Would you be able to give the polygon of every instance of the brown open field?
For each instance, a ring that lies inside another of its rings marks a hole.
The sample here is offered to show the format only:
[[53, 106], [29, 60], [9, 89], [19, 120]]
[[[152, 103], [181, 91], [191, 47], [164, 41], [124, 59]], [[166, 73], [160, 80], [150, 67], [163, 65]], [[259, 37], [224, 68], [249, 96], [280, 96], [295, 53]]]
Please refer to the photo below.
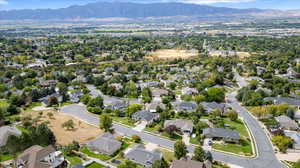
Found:
[[239, 58], [244, 58], [249, 57], [252, 55], [248, 52], [238, 52], [236, 53]]
[[[56, 110], [44, 110], [42, 116], [41, 121], [49, 121], [49, 128], [52, 130], [56, 137], [57, 141], [58, 144], [65, 145], [72, 143], [74, 140], [80, 143], [84, 143], [90, 140], [95, 138], [103, 133], [103, 131], [96, 127], [88, 124], [77, 119], [71, 116], [66, 115], [55, 111]], [[62, 124], [68, 120], [72, 120], [75, 124], [75, 128], [72, 130], [67, 130], [63, 128], [62, 129]], [[33, 118], [39, 115], [39, 111], [35, 111], [31, 112], [26, 112], [26, 116], [27, 115], [31, 114]], [[50, 119], [47, 115], [48, 112], [54, 113], [53, 118]]]
[[197, 51], [192, 51], [176, 49], [160, 49], [162, 50], [158, 50], [149, 54], [149, 56], [145, 57], [149, 60], [168, 60], [179, 59], [179, 58], [183, 59], [187, 59], [195, 57], [199, 56], [198, 55]]

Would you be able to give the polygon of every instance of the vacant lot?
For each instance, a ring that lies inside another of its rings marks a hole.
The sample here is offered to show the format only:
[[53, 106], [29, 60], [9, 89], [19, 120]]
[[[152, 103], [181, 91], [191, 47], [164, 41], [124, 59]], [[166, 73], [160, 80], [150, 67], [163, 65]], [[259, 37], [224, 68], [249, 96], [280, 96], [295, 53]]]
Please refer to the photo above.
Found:
[[187, 59], [195, 57], [199, 56], [198, 55], [197, 51], [192, 51], [176, 49], [161, 49], [163, 50], [158, 50], [149, 54], [149, 57], [148, 55], [147, 59], [152, 60], [167, 60], [180, 59]]
[[[90, 140], [95, 138], [103, 133], [103, 131], [96, 127], [88, 124], [77, 119], [71, 116], [66, 115], [55, 111], [53, 110], [46, 110], [41, 112], [44, 113], [42, 114], [41, 121], [49, 121], [49, 127], [54, 133], [56, 137], [57, 141], [58, 144], [65, 145], [66, 145], [73, 142], [74, 140], [80, 143], [84, 143]], [[74, 124], [74, 129], [68, 130], [62, 128], [62, 124], [67, 121], [70, 121], [68, 120], [73, 120]], [[40, 112], [36, 111], [32, 111], [34, 112], [26, 112], [26, 115], [31, 114], [33, 118], [38, 116], [41, 111]], [[49, 117], [47, 113], [52, 113], [54, 117]]]

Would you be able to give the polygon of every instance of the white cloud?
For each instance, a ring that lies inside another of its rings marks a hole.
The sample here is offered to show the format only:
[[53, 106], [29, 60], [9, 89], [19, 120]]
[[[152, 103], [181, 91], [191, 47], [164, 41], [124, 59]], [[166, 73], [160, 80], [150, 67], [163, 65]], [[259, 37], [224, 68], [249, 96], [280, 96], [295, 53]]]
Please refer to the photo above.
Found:
[[0, 0], [0, 5], [7, 4], [8, 3], [7, 0]]

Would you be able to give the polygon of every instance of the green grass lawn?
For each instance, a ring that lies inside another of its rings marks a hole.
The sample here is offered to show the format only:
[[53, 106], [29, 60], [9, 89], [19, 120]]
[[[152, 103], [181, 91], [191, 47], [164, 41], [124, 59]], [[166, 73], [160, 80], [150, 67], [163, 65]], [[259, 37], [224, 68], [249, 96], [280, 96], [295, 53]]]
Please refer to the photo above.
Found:
[[21, 126], [17, 125], [16, 128], [22, 132], [25, 133], [30, 133], [28, 132], [30, 131], [25, 128]]
[[135, 121], [132, 120], [127, 118], [128, 117], [117, 117], [113, 116], [112, 118], [114, 122], [116, 122], [126, 125], [130, 127], [134, 127], [135, 125]]
[[33, 111], [31, 110], [35, 107], [42, 106], [42, 103], [40, 102], [34, 102], [32, 103], [24, 109], [26, 110], [24, 111], [28, 112]]
[[156, 125], [153, 127], [146, 127], [144, 130], [160, 136], [167, 138], [171, 140], [181, 140], [182, 138], [182, 137], [178, 135], [172, 136], [171, 137], [168, 133], [164, 132], [159, 133], [158, 131], [160, 126], [158, 123], [157, 125]]
[[240, 155], [251, 156], [253, 153], [250, 141], [243, 139], [242, 139], [240, 144], [232, 144], [230, 143], [222, 145], [220, 144], [213, 144], [213, 148], [217, 150], [219, 150], [232, 153], [238, 154]]
[[173, 163], [171, 162], [175, 159], [174, 152], [172, 152], [168, 150], [161, 148], [157, 149], [161, 152], [162, 152], [163, 156], [166, 160], [167, 161], [170, 163]]
[[160, 127], [160, 125], [158, 124], [153, 127], [148, 127], [148, 126], [143, 130], [154, 133], [158, 133], [158, 131]]
[[13, 156], [8, 154], [0, 154], [0, 162], [2, 162], [13, 159]]
[[96, 158], [104, 161], [110, 160], [112, 157], [108, 155], [102, 154], [97, 154], [90, 151], [87, 147], [84, 147], [80, 149], [81, 152], [89, 156], [90, 157]]
[[77, 156], [67, 156], [66, 154], [65, 158], [70, 162], [71, 166], [78, 165], [76, 164], [81, 164], [82, 162], [81, 158]]
[[229, 124], [230, 126], [235, 128], [240, 134], [241, 136], [249, 138], [250, 137], [247, 129], [243, 122], [241, 120], [233, 121], [232, 121], [228, 118], [224, 118], [224, 122], [225, 124]]
[[95, 162], [93, 162], [93, 163], [85, 167], [88, 168], [104, 168], [106, 167], [102, 165]]
[[0, 107], [5, 109], [8, 108], [9, 104], [8, 102], [4, 100], [0, 100]]
[[201, 145], [201, 143], [197, 140], [199, 139], [190, 137], [190, 143], [196, 145]]
[[175, 141], [177, 140], [181, 140], [182, 138], [182, 137], [178, 135], [170, 136], [168, 133], [164, 132], [160, 134], [162, 136]]

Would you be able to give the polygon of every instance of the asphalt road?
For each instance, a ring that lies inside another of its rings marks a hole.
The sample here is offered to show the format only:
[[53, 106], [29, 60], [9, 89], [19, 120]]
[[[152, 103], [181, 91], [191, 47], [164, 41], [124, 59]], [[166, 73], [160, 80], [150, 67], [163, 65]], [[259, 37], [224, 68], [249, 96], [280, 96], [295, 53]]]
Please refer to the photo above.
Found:
[[[257, 147], [257, 154], [258, 154], [256, 158], [249, 158], [232, 155], [219, 152], [212, 151], [212, 153], [214, 160], [220, 161], [240, 166], [246, 168], [286, 168], [286, 166], [279, 161], [276, 157], [274, 151], [270, 142], [267, 136], [264, 131], [260, 126], [257, 120], [243, 107], [239, 104], [235, 97], [235, 93], [230, 93], [232, 94], [227, 95], [227, 99], [232, 107], [234, 109], [238, 112], [241, 117], [243, 117], [248, 126], [251, 131], [256, 143]], [[173, 150], [174, 141], [173, 141], [143, 132], [136, 131], [131, 128], [118, 124], [114, 124], [113, 126], [116, 132], [128, 136], [137, 135], [141, 137], [143, 141], [150, 142], [169, 149]], [[96, 116], [87, 112], [86, 107], [79, 105], [70, 105], [61, 108], [61, 112], [74, 116], [91, 124], [95, 125], [99, 125], [99, 118]], [[195, 147], [191, 145], [188, 148], [189, 152], [193, 153]]]
[[[285, 166], [278, 161], [274, 153], [273, 149], [264, 132], [255, 119], [242, 107], [235, 101], [234, 95], [227, 96], [232, 103], [231, 104], [233, 108], [240, 112], [240, 114], [248, 125], [252, 132], [257, 144], [258, 150], [258, 157], [254, 158], [247, 158], [231, 155], [226, 154], [219, 152], [212, 152], [213, 158], [216, 160], [225, 162], [247, 168], [281, 168]], [[142, 132], [139, 132], [125, 126], [117, 124], [114, 124], [114, 128], [116, 132], [129, 136], [136, 135], [140, 136], [144, 141], [153, 143], [158, 145], [173, 150], [174, 141], [163, 138], [150, 134]], [[68, 106], [62, 107], [61, 112], [74, 116], [94, 125], [99, 125], [99, 118], [92, 114], [87, 113], [85, 107], [80, 105], [70, 105]], [[193, 145], [188, 146], [188, 150], [192, 153], [194, 149]]]

